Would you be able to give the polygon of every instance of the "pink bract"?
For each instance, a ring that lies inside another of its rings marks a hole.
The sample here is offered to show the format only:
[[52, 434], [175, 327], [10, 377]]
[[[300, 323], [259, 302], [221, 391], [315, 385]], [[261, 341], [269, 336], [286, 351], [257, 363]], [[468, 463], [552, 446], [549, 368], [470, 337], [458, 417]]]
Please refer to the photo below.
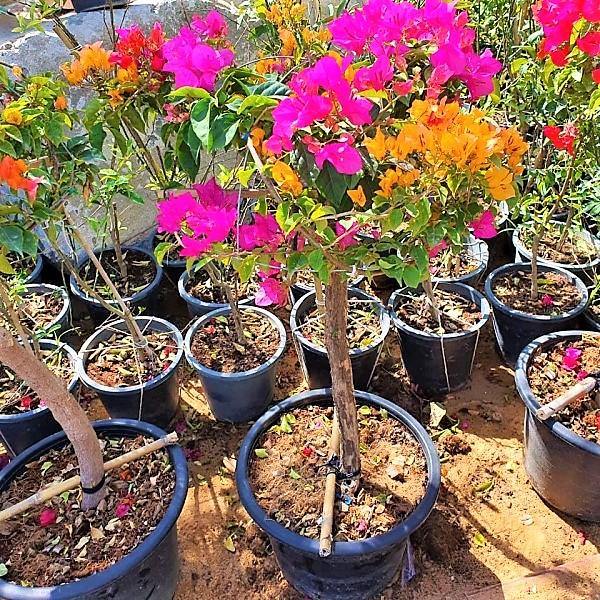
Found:
[[576, 348], [571, 346], [566, 349], [563, 358], [562, 363], [562, 367], [566, 370], [572, 371], [578, 367], [579, 360], [582, 354], [582, 351]]
[[495, 227], [495, 219], [494, 215], [490, 210], [486, 210], [476, 219], [469, 224], [473, 234], [476, 238], [483, 239], [487, 239], [495, 237], [497, 235], [497, 231]]
[[273, 277], [268, 277], [259, 284], [259, 289], [255, 296], [254, 301], [257, 306], [266, 306], [277, 305], [281, 306], [286, 304], [288, 299], [287, 290], [283, 283]]
[[254, 223], [250, 225], [243, 225], [239, 227], [239, 245], [242, 250], [252, 250], [258, 247], [264, 247], [266, 251], [275, 251], [284, 239], [283, 233], [274, 216], [270, 214], [264, 215], [254, 213]]

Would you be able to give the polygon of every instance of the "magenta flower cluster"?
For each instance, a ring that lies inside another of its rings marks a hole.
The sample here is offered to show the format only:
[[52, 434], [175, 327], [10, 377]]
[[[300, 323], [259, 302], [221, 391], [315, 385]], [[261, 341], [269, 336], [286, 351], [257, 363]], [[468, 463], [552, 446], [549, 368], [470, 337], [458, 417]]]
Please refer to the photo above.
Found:
[[234, 60], [234, 53], [228, 46], [225, 39], [228, 31], [227, 24], [224, 18], [216, 11], [211, 11], [203, 18], [194, 15], [190, 27], [182, 27], [176, 36], [166, 42], [163, 48], [163, 54], [165, 61], [163, 70], [174, 74], [174, 87], [178, 88], [187, 86], [201, 88], [210, 91], [214, 90], [216, 79], [221, 71], [232, 64]]

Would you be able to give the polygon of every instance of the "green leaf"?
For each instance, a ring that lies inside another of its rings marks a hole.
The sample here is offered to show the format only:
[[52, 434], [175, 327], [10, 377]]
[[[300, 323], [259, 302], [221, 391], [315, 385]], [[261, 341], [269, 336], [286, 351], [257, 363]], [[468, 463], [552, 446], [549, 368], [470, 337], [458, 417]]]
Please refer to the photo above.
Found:
[[5, 140], [0, 139], [0, 153], [9, 155], [13, 158], [16, 158], [16, 152], [13, 145], [9, 142]]
[[301, 475], [296, 471], [292, 468], [290, 468], [289, 476], [293, 479], [296, 480], [301, 479]]
[[190, 122], [195, 135], [204, 147], [208, 147], [209, 141], [209, 135], [211, 122], [210, 121], [211, 108], [213, 103], [211, 98], [206, 98], [195, 103], [190, 114]]
[[0, 563], [0, 577], [5, 577], [8, 573], [8, 569], [4, 563]]
[[266, 449], [262, 448], [258, 448], [254, 450], [255, 454], [258, 458], [267, 458], [268, 454], [268, 452]]
[[93, 125], [89, 131], [89, 136], [90, 144], [96, 149], [101, 152], [103, 148], [104, 142], [106, 138], [106, 131], [105, 131], [102, 123], [98, 122]]
[[38, 252], [38, 247], [39, 241], [37, 236], [32, 232], [28, 230], [23, 230], [23, 234], [22, 249], [23, 253], [28, 255], [32, 257], [36, 257]]
[[55, 145], [59, 145], [63, 140], [63, 124], [59, 120], [55, 119], [51, 119], [46, 122], [44, 127], [45, 133], [48, 139]]
[[210, 125], [209, 130], [209, 141], [206, 149], [210, 151], [224, 149], [229, 145], [234, 138], [241, 122], [234, 113], [226, 113], [216, 117]]
[[414, 288], [418, 287], [421, 281], [421, 272], [417, 267], [413, 266], [406, 266], [403, 270], [402, 274], [402, 278], [408, 287]]
[[253, 89], [253, 94], [258, 95], [272, 97], [280, 97], [280, 98], [288, 96], [290, 93], [290, 88], [284, 84], [278, 81], [267, 81], [260, 84]]
[[473, 540], [474, 544], [479, 547], [482, 547], [486, 545], [486, 541], [484, 536], [479, 532], [478, 532], [474, 535]]
[[4, 225], [0, 227], [0, 245], [12, 252], [22, 255], [23, 253], [23, 231], [19, 226], [13, 225]]
[[160, 266], [164, 262], [165, 257], [168, 253], [174, 246], [174, 244], [170, 242], [161, 242], [154, 248], [154, 254], [157, 261]]
[[201, 88], [197, 88], [188, 86], [183, 86], [169, 93], [169, 98], [190, 98], [203, 99], [210, 98], [209, 92]]
[[252, 112], [261, 111], [268, 107], [272, 107], [277, 105], [278, 101], [263, 95], [250, 95], [244, 99], [237, 110], [238, 115], [244, 114], [248, 112]]
[[236, 550], [234, 542], [232, 536], [230, 535], [225, 539], [223, 544], [226, 549], [227, 550], [232, 553], [235, 553]]
[[335, 168], [327, 161], [320, 172], [315, 181], [315, 184], [322, 197], [328, 201], [328, 203], [337, 209], [340, 207], [346, 193], [347, 189], [349, 189], [348, 180], [346, 176], [337, 172]]
[[16, 272], [4, 254], [0, 254], [0, 272], [5, 274], [12, 275]]
[[308, 257], [308, 263], [314, 271], [319, 272], [322, 267], [324, 263], [324, 256], [323, 251], [319, 249], [314, 249], [316, 250], [311, 251]]

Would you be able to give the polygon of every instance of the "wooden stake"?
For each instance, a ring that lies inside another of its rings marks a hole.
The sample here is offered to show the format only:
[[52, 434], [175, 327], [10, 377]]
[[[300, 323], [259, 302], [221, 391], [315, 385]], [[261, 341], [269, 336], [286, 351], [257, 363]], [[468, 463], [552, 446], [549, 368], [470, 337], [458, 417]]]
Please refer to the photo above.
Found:
[[[332, 534], [333, 528], [337, 472], [330, 466], [326, 478], [322, 515], [321, 527], [319, 545], [319, 556], [324, 557], [330, 556], [331, 552], [333, 538]], [[334, 414], [332, 433], [329, 444], [329, 457], [330, 461], [334, 456], [339, 456], [340, 438], [340, 433], [337, 418]]]
[[572, 403], [586, 395], [593, 392], [597, 384], [597, 380], [593, 377], [588, 377], [579, 382], [562, 394], [557, 398], [549, 403], [537, 409], [536, 416], [541, 420], [546, 420]]
[[[80, 476], [75, 476], [66, 480], [51, 485], [38, 491], [34, 495], [5, 509], [0, 512], [0, 522], [10, 519], [36, 506], [43, 504], [49, 500], [67, 491], [74, 489], [80, 485]], [[104, 464], [104, 471], [107, 472], [118, 468], [163, 448], [166, 446], [177, 443], [178, 439], [177, 433], [173, 432], [166, 436], [148, 444], [140, 448], [135, 449], [105, 463]]]

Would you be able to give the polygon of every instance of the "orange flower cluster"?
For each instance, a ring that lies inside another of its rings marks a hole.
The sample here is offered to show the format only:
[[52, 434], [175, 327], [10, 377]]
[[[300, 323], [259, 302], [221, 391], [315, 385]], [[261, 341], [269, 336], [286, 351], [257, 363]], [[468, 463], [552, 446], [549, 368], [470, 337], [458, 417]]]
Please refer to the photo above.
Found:
[[4, 156], [0, 161], [0, 182], [5, 184], [14, 191], [24, 190], [32, 201], [34, 199], [37, 191], [38, 182], [35, 178], [31, 179], [24, 176], [27, 172], [27, 166], [23, 160], [17, 160], [9, 156]]
[[524, 171], [521, 162], [528, 147], [515, 128], [503, 129], [490, 122], [482, 110], [474, 109], [468, 112], [463, 111], [458, 103], [415, 100], [410, 109], [410, 120], [402, 124], [396, 136], [385, 136], [379, 129], [373, 138], [367, 138], [363, 143], [371, 155], [378, 161], [391, 160], [402, 165], [402, 169], [389, 169], [380, 179], [381, 195], [389, 197], [395, 187], [411, 185], [420, 177], [421, 172], [429, 174], [439, 181], [458, 171], [466, 175], [469, 180], [480, 176], [492, 197], [497, 200], [505, 200], [515, 196], [514, 177]]
[[102, 48], [102, 42], [100, 41], [93, 44], [84, 46], [79, 53], [78, 57], [69, 63], [65, 63], [60, 67], [69, 84], [74, 85], [79, 85], [87, 78], [99, 73], [105, 73], [111, 71], [114, 66], [109, 62], [110, 52]]

